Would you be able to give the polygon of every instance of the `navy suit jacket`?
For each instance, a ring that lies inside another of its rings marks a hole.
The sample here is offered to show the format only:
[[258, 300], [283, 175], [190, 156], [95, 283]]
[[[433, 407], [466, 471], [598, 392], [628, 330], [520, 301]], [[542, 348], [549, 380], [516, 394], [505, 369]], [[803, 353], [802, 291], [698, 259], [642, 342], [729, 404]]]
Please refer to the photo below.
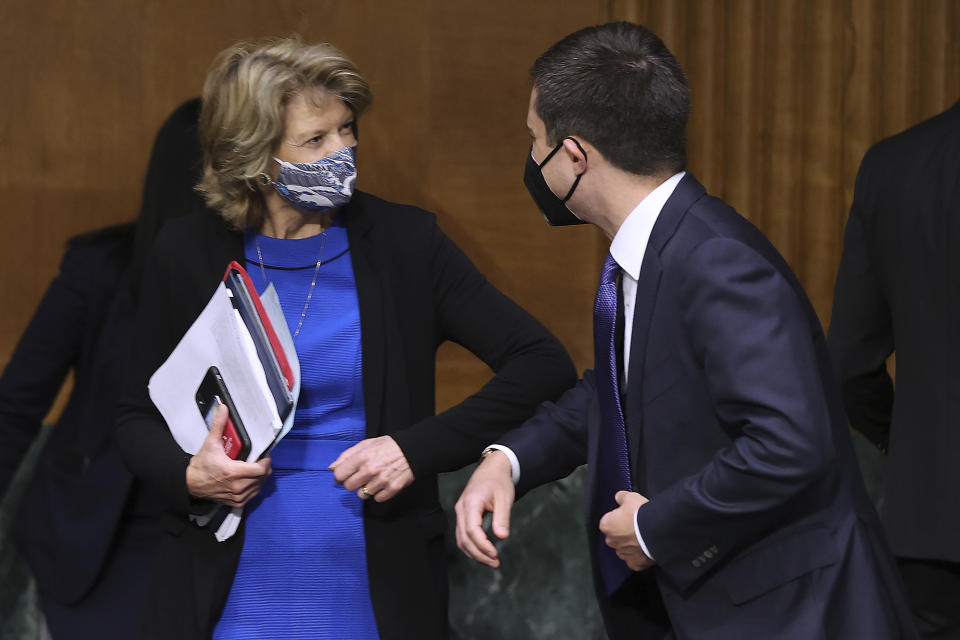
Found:
[[[871, 147], [862, 160], [845, 235], [843, 255], [837, 277], [829, 340], [851, 425], [888, 452], [883, 519], [892, 548], [898, 556], [960, 562], [956, 536], [960, 526], [960, 502], [952, 497], [960, 483], [960, 430], [956, 421], [960, 410], [960, 371], [957, 366], [960, 351], [960, 206], [960, 105], [958, 101], [952, 108]], [[885, 360], [896, 350], [896, 394]]]
[[[890, 554], [860, 478], [819, 322], [800, 285], [781, 256], [756, 228], [687, 174], [667, 201], [652, 231], [638, 280], [628, 383], [624, 402], [634, 487], [651, 500], [637, 511], [638, 527], [657, 564], [636, 578], [655, 579], [672, 631], [649, 618], [647, 597], [630, 585], [608, 598], [595, 571], [595, 586], [608, 633], [613, 638], [905, 638], [914, 634]], [[500, 441], [517, 453], [521, 472], [517, 494], [564, 475], [588, 462], [587, 512], [590, 523], [593, 470], [609, 461], [597, 460], [597, 436], [602, 423], [590, 370], [577, 386]], [[587, 532], [592, 556], [604, 538], [592, 529]]]

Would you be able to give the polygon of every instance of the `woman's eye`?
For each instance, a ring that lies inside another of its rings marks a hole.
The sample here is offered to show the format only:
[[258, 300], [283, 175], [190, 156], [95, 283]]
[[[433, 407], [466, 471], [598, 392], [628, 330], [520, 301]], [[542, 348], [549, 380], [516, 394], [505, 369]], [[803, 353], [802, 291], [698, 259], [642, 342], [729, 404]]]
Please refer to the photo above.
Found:
[[311, 138], [304, 143], [307, 144], [315, 144], [321, 142], [324, 136], [323, 135], [319, 135]]

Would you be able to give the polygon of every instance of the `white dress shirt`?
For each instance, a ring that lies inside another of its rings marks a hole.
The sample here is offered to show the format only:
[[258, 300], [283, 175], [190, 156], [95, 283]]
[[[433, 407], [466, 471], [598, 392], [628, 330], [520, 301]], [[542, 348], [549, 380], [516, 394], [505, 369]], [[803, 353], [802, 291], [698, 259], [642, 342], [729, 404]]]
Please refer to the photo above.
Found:
[[[629, 370], [629, 361], [637, 285], [641, 268], [651, 232], [665, 204], [686, 172], [678, 172], [656, 187], [634, 208], [621, 225], [610, 245], [610, 253], [622, 270], [621, 286], [624, 304], [624, 318], [623, 371], [621, 375], [621, 388], [626, 388]], [[491, 449], [499, 450], [505, 453], [510, 461], [512, 469], [512, 478], [515, 485], [519, 482], [520, 474], [519, 461], [513, 451], [503, 445], [491, 445]], [[634, 513], [634, 528], [639, 544], [647, 556], [654, 559], [637, 528], [636, 515]]]

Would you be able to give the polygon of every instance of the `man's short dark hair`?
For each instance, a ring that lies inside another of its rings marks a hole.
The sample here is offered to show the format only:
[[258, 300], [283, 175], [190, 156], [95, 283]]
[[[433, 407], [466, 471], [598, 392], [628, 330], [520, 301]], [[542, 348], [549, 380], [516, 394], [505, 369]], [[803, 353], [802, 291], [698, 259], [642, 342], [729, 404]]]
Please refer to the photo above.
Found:
[[617, 168], [639, 175], [653, 175], [684, 170], [686, 162], [686, 125], [690, 111], [689, 88], [681, 67], [659, 37], [641, 25], [627, 22], [616, 22], [582, 29], [560, 40], [537, 59], [531, 70], [537, 96], [534, 109], [545, 124], [548, 144], [555, 145], [566, 136], [577, 135], [590, 142]]

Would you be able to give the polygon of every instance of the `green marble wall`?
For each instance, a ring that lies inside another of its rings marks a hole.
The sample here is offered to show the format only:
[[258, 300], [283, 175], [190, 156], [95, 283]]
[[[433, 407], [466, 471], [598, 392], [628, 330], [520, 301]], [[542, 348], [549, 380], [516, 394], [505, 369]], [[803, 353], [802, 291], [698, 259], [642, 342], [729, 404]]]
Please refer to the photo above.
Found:
[[17, 553], [11, 539], [12, 518], [35, 464], [36, 458], [53, 428], [45, 428], [34, 443], [13, 479], [10, 486], [0, 502], [0, 640], [48, 640], [49, 636], [39, 608], [36, 586], [26, 565]]
[[456, 546], [453, 531], [453, 506], [473, 468], [441, 477], [441, 496], [451, 524], [447, 541], [451, 590], [450, 617], [454, 640], [523, 640], [540, 639], [563, 640], [590, 640], [604, 638], [599, 612], [594, 597], [585, 537], [582, 502], [584, 468], [565, 479], [533, 490], [515, 505], [511, 521], [511, 536], [500, 544], [501, 568], [493, 569], [469, 561]]

